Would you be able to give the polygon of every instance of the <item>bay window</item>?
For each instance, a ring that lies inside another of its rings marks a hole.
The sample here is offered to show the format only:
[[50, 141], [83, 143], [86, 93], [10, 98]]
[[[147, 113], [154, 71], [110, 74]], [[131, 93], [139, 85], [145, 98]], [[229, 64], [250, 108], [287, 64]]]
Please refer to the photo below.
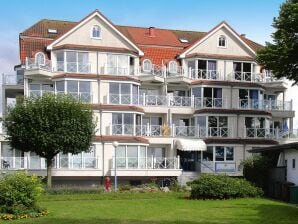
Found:
[[109, 85], [109, 103], [114, 104], [138, 104], [139, 97], [138, 96], [139, 89], [138, 85], [136, 85], [128, 83], [112, 83], [112, 81]]
[[238, 62], [233, 62], [233, 66], [234, 78], [235, 80], [244, 81], [252, 81], [252, 63]]
[[240, 101], [239, 104], [240, 108], [251, 109], [259, 109], [260, 106], [262, 106], [261, 103], [262, 100], [261, 99], [263, 98], [262, 91], [255, 89], [239, 89], [239, 97]]
[[213, 60], [204, 60], [198, 59], [200, 60], [192, 60], [188, 61], [188, 69], [190, 73], [190, 76], [194, 79], [216, 79], [218, 78], [217, 65], [217, 61]]
[[192, 94], [195, 98], [195, 106], [198, 107], [223, 107], [224, 105], [222, 90], [222, 88], [204, 87], [193, 87], [192, 90]]
[[147, 160], [146, 153], [147, 148], [146, 146], [138, 145], [119, 145], [116, 149], [117, 158], [116, 160], [116, 164], [117, 168], [123, 169], [127, 168], [130, 169], [145, 168], [146, 166], [146, 158]]
[[270, 133], [270, 120], [263, 117], [245, 117], [245, 123], [246, 133], [246, 137], [261, 137], [263, 138], [269, 135]]
[[113, 113], [112, 116], [112, 134], [115, 135], [133, 135], [134, 133], [134, 126], [135, 114], [129, 113]]
[[58, 51], [56, 54], [57, 66], [56, 71], [61, 71], [73, 73], [90, 73], [89, 53], [87, 52], [67, 51]]
[[107, 71], [106, 69], [107, 74], [118, 75], [128, 75], [129, 73], [129, 57], [128, 55], [114, 54], [108, 54], [107, 57]]
[[207, 136], [214, 137], [229, 137], [230, 133], [229, 134], [228, 121], [228, 117], [224, 116], [197, 116], [196, 119], [197, 127], [199, 134], [198, 132], [198, 136], [205, 137], [209, 137]]
[[92, 99], [91, 92], [91, 83], [92, 82], [88, 81], [69, 80], [65, 81], [57, 81], [55, 82], [56, 88], [56, 92], [62, 94], [68, 94], [75, 98], [76, 99], [86, 103], [91, 103]]
[[29, 96], [37, 97], [41, 96], [45, 93], [52, 93], [54, 92], [54, 88], [53, 86], [55, 85], [51, 84], [45, 84], [37, 83], [33, 84], [35, 83], [30, 83], [29, 86]]

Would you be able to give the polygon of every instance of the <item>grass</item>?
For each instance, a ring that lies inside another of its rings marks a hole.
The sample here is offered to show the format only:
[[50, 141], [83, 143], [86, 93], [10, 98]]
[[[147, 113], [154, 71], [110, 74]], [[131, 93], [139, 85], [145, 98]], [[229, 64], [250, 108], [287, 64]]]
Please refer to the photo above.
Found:
[[4, 223], [15, 224], [19, 223], [50, 224], [96, 224], [100, 223], [109, 224], [136, 224], [140, 223], [151, 224], [172, 224], [177, 223], [194, 224], [198, 223], [205, 224], [209, 224], [214, 223], [219, 224], [228, 223], [226, 224], [259, 223], [268, 223], [272, 224], [276, 223], [291, 224], [298, 224], [298, 208], [284, 203], [266, 199], [240, 199], [220, 201], [218, 200], [208, 200], [204, 201], [198, 200], [188, 200], [183, 198], [184, 194], [170, 193], [120, 193], [116, 194], [112, 193], [104, 194], [89, 194], [67, 195], [47, 195], [42, 198], [41, 205], [47, 208], [50, 212], [49, 216], [40, 218], [11, 221], [0, 221], [0, 223]]

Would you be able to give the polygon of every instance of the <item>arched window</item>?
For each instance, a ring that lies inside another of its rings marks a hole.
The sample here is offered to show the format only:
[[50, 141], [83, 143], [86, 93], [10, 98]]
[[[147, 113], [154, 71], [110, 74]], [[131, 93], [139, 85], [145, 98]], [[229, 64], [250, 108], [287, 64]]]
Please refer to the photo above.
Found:
[[39, 52], [35, 54], [35, 63], [38, 65], [44, 65], [45, 63], [45, 54], [43, 52]]
[[95, 25], [92, 27], [91, 33], [91, 37], [96, 39], [100, 39], [101, 37], [101, 28], [99, 26]]
[[226, 47], [226, 37], [222, 35], [221, 35], [218, 40], [218, 46], [221, 47]]
[[143, 62], [143, 70], [147, 72], [150, 72], [152, 69], [152, 63], [149, 59], [145, 59]]
[[168, 68], [170, 73], [177, 73], [177, 62], [175, 61], [170, 61], [168, 65]]

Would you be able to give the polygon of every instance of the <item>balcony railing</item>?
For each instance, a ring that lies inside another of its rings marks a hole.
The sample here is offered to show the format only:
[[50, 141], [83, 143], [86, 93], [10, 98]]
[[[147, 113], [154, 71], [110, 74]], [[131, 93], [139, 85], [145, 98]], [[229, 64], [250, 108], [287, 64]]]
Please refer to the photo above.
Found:
[[143, 66], [140, 66], [139, 69], [139, 75], [150, 75], [162, 77], [166, 77], [166, 67], [164, 66], [157, 65], [153, 64], [150, 69], [144, 70]]
[[91, 71], [91, 65], [88, 61], [88, 63], [76, 62], [70, 62], [58, 61], [56, 62], [56, 66], [53, 70], [56, 72], [60, 72], [77, 73], [90, 73]]
[[24, 77], [23, 75], [11, 74], [3, 74], [2, 77], [3, 83], [1, 84], [6, 85], [23, 85], [24, 83]]
[[71, 92], [67, 93], [63, 92], [57, 92], [46, 90], [29, 90], [29, 96], [32, 97], [39, 97], [44, 95], [45, 94], [63, 94], [63, 95], [66, 94], [72, 96], [75, 100], [79, 100], [83, 103], [92, 103], [92, 94], [88, 92], [77, 92], [73, 93]]
[[205, 128], [207, 127], [188, 126], [173, 126], [174, 129], [173, 134], [174, 132], [174, 136], [195, 137], [203, 138], [208, 137], [231, 137], [231, 132], [229, 128], [225, 127], [211, 127]]
[[226, 108], [227, 104], [226, 100], [222, 98], [206, 98], [208, 97], [202, 98], [197, 97], [179, 96], [174, 96], [152, 95], [143, 95], [119, 94], [109, 94], [108, 99], [108, 104], [126, 104], [130, 105], [151, 106], [156, 106], [177, 107], [181, 107], [204, 108]]
[[250, 109], [269, 110], [274, 110], [287, 111], [291, 111], [292, 109], [292, 101], [271, 100], [266, 100], [250, 99], [239, 99], [239, 108], [244, 109]]
[[50, 60], [46, 59], [45, 59], [44, 63], [40, 63], [36, 62], [35, 58], [26, 58], [26, 70], [33, 70], [38, 69], [48, 71], [52, 71], [52, 64]]
[[[180, 169], [180, 161], [179, 156], [177, 157], [168, 158], [166, 157], [116, 157], [116, 165], [117, 169], [143, 169], [141, 170], [152, 169], [160, 170], [167, 169]], [[112, 169], [115, 169], [115, 158], [113, 157]]]
[[188, 73], [188, 77], [192, 79], [199, 80], [220, 80], [220, 75], [219, 71], [215, 70], [211, 70], [195, 69], [189, 68]]
[[[23, 169], [38, 170], [45, 170], [46, 168], [46, 164], [45, 159], [37, 156], [29, 156], [27, 157], [0, 157], [0, 169], [13, 170]], [[54, 160], [53, 167], [55, 169], [95, 169], [99, 167], [99, 165], [98, 167], [99, 162], [97, 157], [81, 157], [79, 156], [61, 157], [59, 155], [58, 160], [56, 156]]]

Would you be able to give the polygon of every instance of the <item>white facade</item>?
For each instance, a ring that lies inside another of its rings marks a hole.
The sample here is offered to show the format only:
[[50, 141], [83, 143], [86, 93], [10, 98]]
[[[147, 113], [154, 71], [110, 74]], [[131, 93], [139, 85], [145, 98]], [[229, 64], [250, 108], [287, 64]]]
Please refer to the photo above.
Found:
[[[160, 177], [179, 177], [189, 172], [196, 176], [202, 173], [227, 173], [234, 176], [242, 175], [241, 161], [250, 156], [249, 149], [275, 144], [294, 136], [292, 102], [286, 98], [286, 86], [283, 81], [273, 79], [270, 73], [263, 70], [255, 61], [255, 52], [225, 23], [220, 24], [203, 38], [185, 50], [180, 49], [181, 53], [168, 64], [156, 65], [152, 63], [153, 59], [141, 50], [143, 46], [134, 43], [131, 39], [125, 36], [100, 14], [96, 11], [46, 47], [50, 58], [42, 63], [28, 57], [24, 66], [24, 82], [10, 84], [4, 81], [4, 108], [8, 94], [20, 94], [23, 88], [25, 96], [41, 95], [47, 92], [70, 94], [84, 102], [92, 104], [97, 122], [96, 134], [91, 152], [78, 155], [57, 155], [52, 175], [60, 180], [94, 180], [98, 177], [113, 176], [115, 167], [113, 141], [117, 140], [120, 144], [117, 150], [117, 174], [122, 181], [143, 181]], [[2, 170], [27, 169], [40, 175], [45, 175], [45, 162], [31, 153], [23, 153], [9, 149], [3, 140], [0, 153]], [[175, 144], [176, 139], [203, 140], [206, 144], [206, 151], [181, 151]], [[98, 28], [96, 32], [97, 37], [92, 37], [94, 25]], [[163, 45], [160, 49], [167, 49]]]
[[286, 170], [287, 176], [287, 181], [290, 182], [294, 183], [297, 187], [298, 185], [298, 170], [297, 166], [298, 156], [298, 151], [295, 149], [289, 149], [291, 150], [286, 150], [284, 151], [284, 155], [286, 166], [287, 172]]

